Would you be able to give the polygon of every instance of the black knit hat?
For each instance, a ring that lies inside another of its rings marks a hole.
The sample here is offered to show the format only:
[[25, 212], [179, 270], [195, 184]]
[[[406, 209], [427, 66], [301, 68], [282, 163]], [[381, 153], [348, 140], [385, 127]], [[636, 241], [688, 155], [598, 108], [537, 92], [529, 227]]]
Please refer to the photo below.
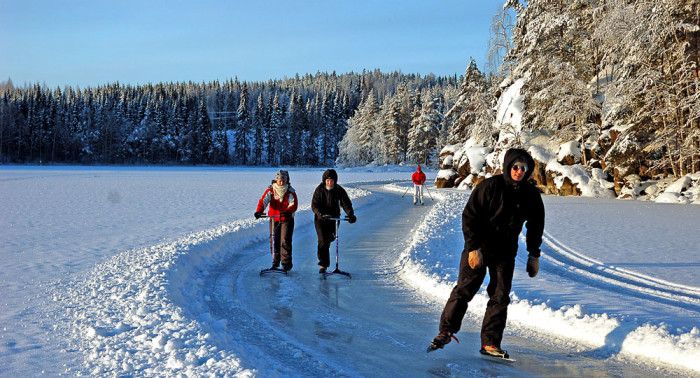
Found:
[[322, 181], [325, 182], [325, 180], [330, 178], [331, 179], [335, 182], [337, 182], [338, 177], [337, 172], [333, 169], [328, 169], [323, 173], [322, 177]]

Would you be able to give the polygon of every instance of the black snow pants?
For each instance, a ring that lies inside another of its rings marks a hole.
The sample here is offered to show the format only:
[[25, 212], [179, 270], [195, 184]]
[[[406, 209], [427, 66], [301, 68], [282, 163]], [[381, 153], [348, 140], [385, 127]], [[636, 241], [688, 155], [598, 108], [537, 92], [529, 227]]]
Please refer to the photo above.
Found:
[[332, 243], [336, 238], [336, 226], [335, 221], [331, 220], [315, 219], [315, 227], [318, 239], [317, 251], [318, 263], [319, 266], [327, 268], [330, 264], [330, 257], [329, 250]]
[[294, 217], [283, 221], [277, 221], [271, 222], [270, 229], [271, 227], [271, 234], [274, 234], [274, 242], [273, 265], [274, 267], [278, 267], [281, 263], [286, 270], [290, 270], [293, 266], [292, 261], [292, 239], [294, 227]]
[[464, 250], [461, 255], [458, 281], [451, 293], [440, 318], [440, 332], [457, 333], [461, 327], [462, 321], [468, 307], [468, 303], [478, 291], [482, 284], [488, 269], [490, 279], [487, 288], [489, 299], [483, 320], [481, 332], [481, 339], [482, 345], [491, 345], [500, 347], [507, 317], [507, 308], [510, 302], [509, 294], [511, 290], [515, 261], [515, 256], [507, 256], [489, 257], [485, 253], [482, 266], [476, 269], [470, 268], [468, 262], [468, 251]]

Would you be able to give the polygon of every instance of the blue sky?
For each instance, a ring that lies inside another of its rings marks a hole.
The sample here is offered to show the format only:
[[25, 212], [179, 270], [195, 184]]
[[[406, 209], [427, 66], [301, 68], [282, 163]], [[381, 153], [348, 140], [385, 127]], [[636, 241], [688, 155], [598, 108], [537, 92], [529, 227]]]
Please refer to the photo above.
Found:
[[490, 20], [504, 0], [433, 0], [275, 1], [178, 1], [142, 0], [138, 1], [26, 0], [0, 0], [0, 82], [10, 77], [16, 85], [38, 82], [51, 86], [78, 85], [82, 87], [114, 82], [134, 84], [167, 81], [198, 81], [223, 80], [236, 76], [240, 79], [255, 81], [320, 71], [348, 72], [379, 68], [384, 71], [400, 70], [405, 73], [432, 73], [443, 75], [463, 73], [470, 55], [475, 58], [481, 68], [485, 64]]

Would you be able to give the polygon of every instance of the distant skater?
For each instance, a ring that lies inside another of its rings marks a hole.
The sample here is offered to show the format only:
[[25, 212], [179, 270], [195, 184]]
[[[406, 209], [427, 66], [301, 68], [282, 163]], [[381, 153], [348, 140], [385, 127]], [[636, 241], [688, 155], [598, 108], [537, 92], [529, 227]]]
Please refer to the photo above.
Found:
[[412, 177], [412, 181], [414, 185], [414, 189], [413, 204], [416, 205], [419, 201], [422, 206], [424, 204], [423, 199], [423, 194], [424, 184], [426, 180], [426, 175], [423, 173], [420, 165], [418, 165], [415, 172], [413, 172]]
[[261, 217], [265, 208], [269, 206], [268, 215], [271, 219], [271, 234], [274, 234], [273, 249], [273, 258], [272, 269], [278, 269], [281, 262], [282, 268], [285, 272], [291, 270], [293, 265], [292, 258], [292, 239], [294, 228], [294, 214], [298, 206], [297, 196], [294, 188], [290, 185], [288, 172], [285, 170], [279, 170], [276, 174], [274, 182], [265, 190], [259, 201], [254, 215], [256, 219]]
[[311, 207], [314, 214], [314, 222], [318, 240], [317, 253], [319, 269], [319, 273], [325, 273], [330, 263], [330, 258], [329, 251], [331, 243], [336, 239], [336, 228], [335, 222], [330, 218], [339, 218], [341, 213], [340, 208], [342, 207], [346, 214], [349, 223], [355, 223], [357, 219], [354, 213], [351, 201], [346, 191], [341, 186], [337, 184], [338, 176], [335, 170], [329, 169], [322, 174], [322, 181], [315, 190], [312, 199]]
[[525, 222], [527, 227], [526, 244], [529, 255], [526, 270], [530, 278], [538, 274], [540, 250], [544, 225], [545, 212], [540, 193], [537, 188], [528, 181], [534, 166], [533, 158], [524, 149], [511, 149], [506, 152], [503, 164], [503, 174], [493, 176], [485, 180], [474, 189], [462, 214], [462, 227], [464, 238], [464, 248], [461, 256], [458, 281], [451, 294], [440, 317], [439, 332], [428, 348], [428, 352], [445, 347], [460, 329], [468, 304], [481, 287], [488, 268], [490, 280], [487, 289], [489, 297], [481, 329], [481, 353], [495, 357], [508, 358], [508, 353], [500, 347], [506, 322], [519, 235]]

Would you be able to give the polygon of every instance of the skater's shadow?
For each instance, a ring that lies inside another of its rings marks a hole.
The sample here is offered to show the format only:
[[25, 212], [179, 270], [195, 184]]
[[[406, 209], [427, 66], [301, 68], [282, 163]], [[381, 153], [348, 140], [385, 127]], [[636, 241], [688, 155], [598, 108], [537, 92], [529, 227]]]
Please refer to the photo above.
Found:
[[580, 353], [584, 356], [594, 358], [601, 358], [603, 359], [612, 357], [620, 353], [624, 342], [627, 337], [637, 326], [634, 324], [627, 324], [623, 323], [606, 335], [604, 345], [598, 348]]

